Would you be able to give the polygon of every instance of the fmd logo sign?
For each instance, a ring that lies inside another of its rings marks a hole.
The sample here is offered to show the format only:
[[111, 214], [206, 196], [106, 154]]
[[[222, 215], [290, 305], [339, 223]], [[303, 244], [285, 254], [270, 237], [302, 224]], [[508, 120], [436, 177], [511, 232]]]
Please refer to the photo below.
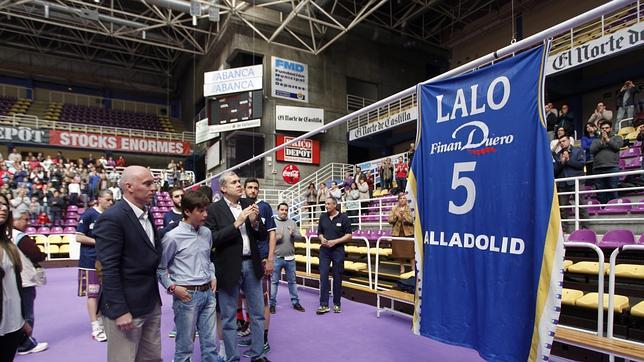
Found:
[[272, 87], [272, 96], [276, 98], [280, 98], [303, 102], [308, 102], [308, 65], [294, 61], [276, 57], [272, 57], [271, 81]]

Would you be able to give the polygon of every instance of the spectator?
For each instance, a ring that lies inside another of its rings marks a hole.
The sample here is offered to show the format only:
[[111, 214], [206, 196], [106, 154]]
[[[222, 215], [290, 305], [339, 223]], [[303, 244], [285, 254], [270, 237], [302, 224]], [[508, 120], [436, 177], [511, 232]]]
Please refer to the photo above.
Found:
[[366, 174], [366, 181], [368, 185], [369, 189], [369, 198], [373, 198], [373, 194], [375, 183], [374, 177], [371, 171], [372, 170], [368, 170]]
[[102, 190], [98, 196], [97, 205], [86, 210], [81, 216], [76, 231], [76, 240], [81, 244], [80, 251], [78, 278], [78, 296], [81, 297], [87, 296], [87, 308], [92, 330], [92, 338], [98, 342], [105, 342], [107, 338], [102, 320], [97, 317], [98, 305], [98, 299], [100, 291], [100, 281], [97, 274], [96, 267], [96, 250], [95, 246], [96, 242], [94, 231], [95, 223], [105, 210], [112, 206], [113, 202], [113, 194], [108, 190]]
[[319, 206], [320, 204], [320, 211], [324, 211], [325, 207], [325, 202], [326, 198], [330, 197], [330, 194], [328, 189], [326, 186], [325, 182], [320, 182], [317, 195], [317, 202]]
[[550, 139], [554, 138], [555, 129], [557, 125], [557, 121], [558, 115], [557, 109], [554, 108], [552, 103], [548, 102], [545, 106], [545, 110], [547, 129], [548, 134]]
[[368, 200], [369, 198], [369, 186], [365, 177], [362, 177], [358, 183], [359, 199], [364, 201], [361, 202], [362, 208], [366, 211], [364, 212], [368, 211], [367, 208], [369, 204]]
[[78, 205], [81, 192], [80, 177], [76, 176], [73, 180], [74, 181], [70, 182], [67, 188], [69, 195], [69, 203], [72, 205]]
[[416, 147], [415, 143], [410, 143], [410, 146], [407, 152], [408, 154], [408, 165], [410, 168], [413, 160], [413, 158], [415, 153]]
[[[29, 220], [28, 212], [13, 212], [13, 226], [12, 235], [13, 239], [21, 253], [22, 269], [21, 275], [22, 289], [21, 301], [26, 322], [33, 328], [35, 327], [35, 315], [34, 304], [36, 296], [36, 287], [42, 284], [42, 279], [38, 274], [36, 268], [40, 267], [39, 263], [46, 259], [46, 254], [42, 253], [32, 238], [25, 233]], [[18, 354], [23, 355], [45, 351], [48, 347], [48, 343], [43, 342], [39, 343], [33, 336], [23, 334], [22, 340], [17, 350]]]
[[593, 113], [589, 118], [587, 122], [588, 123], [593, 123], [597, 125], [602, 121], [604, 120], [611, 121], [613, 116], [612, 111], [608, 110], [607, 111], [603, 102], [599, 102], [596, 107]]
[[381, 178], [381, 182], [383, 189], [391, 190], [393, 185], [393, 174], [394, 170], [389, 157], [388, 157], [383, 160], [380, 167], [379, 172]]
[[[593, 141], [590, 148], [593, 158], [593, 174], [606, 174], [619, 172], [619, 152], [624, 140], [612, 132], [612, 122], [605, 120], [600, 122], [601, 135], [599, 139]], [[598, 190], [609, 189], [613, 189], [617, 188], [619, 176], [609, 176], [603, 178], [597, 179], [595, 184]], [[602, 192], [598, 193], [598, 199], [602, 204], [606, 204], [609, 200], [617, 198], [617, 191], [610, 191], [608, 192]]]
[[[640, 87], [635, 86], [635, 85], [632, 81], [628, 80], [624, 84], [620, 90], [617, 95], [617, 115], [616, 122], [620, 122], [621, 120], [634, 117], [636, 100], [635, 98], [636, 94], [640, 92]], [[633, 124], [632, 120], [627, 125]]]
[[102, 155], [97, 162], [97, 166], [101, 166], [99, 167], [104, 168], [107, 166], [107, 160], [104, 155]]
[[168, 163], [167, 168], [169, 170], [175, 170], [177, 167], [177, 165], [174, 160], [172, 160]]
[[20, 213], [29, 211], [30, 203], [30, 199], [27, 195], [27, 188], [21, 188], [17, 190], [16, 196], [11, 202], [11, 206], [14, 213]]
[[296, 273], [296, 266], [294, 250], [294, 242], [303, 239], [297, 226], [293, 220], [288, 219], [288, 204], [281, 202], [278, 206], [278, 214], [275, 219], [276, 227], [276, 236], [275, 261], [271, 284], [270, 299], [270, 314], [276, 314], [276, 302], [278, 286], [281, 276], [282, 268], [285, 272], [292, 306], [296, 311], [305, 312], [305, 310], [300, 304], [297, 292]]
[[560, 141], [560, 137], [565, 136], [563, 135], [568, 135], [571, 143], [574, 143], [574, 138], [569, 135], [571, 134], [568, 133], [564, 127], [558, 127], [556, 132], [555, 139], [552, 140], [550, 144], [550, 148], [552, 153], [556, 153], [560, 151], [561, 149]]
[[8, 156], [8, 160], [13, 162], [15, 164], [20, 164], [22, 161], [22, 155], [18, 152], [17, 148], [14, 147], [11, 152]]
[[585, 156], [585, 168], [588, 175], [592, 174], [593, 162], [593, 155], [590, 151], [590, 147], [595, 140], [598, 139], [598, 129], [596, 124], [589, 121], [586, 125], [585, 135], [582, 137], [581, 142], [582, 149], [584, 150]]
[[88, 191], [89, 200], [93, 200], [97, 197], [100, 185], [100, 177], [98, 173], [96, 172], [95, 167], [90, 165], [90, 171], [88, 177], [87, 187], [89, 192]]
[[354, 178], [352, 177], [350, 172], [345, 172], [345, 177], [344, 177], [342, 185], [344, 189], [344, 192], [348, 192], [351, 188], [351, 184], [354, 182]]
[[54, 223], [62, 219], [62, 211], [66, 206], [65, 200], [61, 195], [60, 190], [54, 190], [50, 203], [49, 201], [51, 216], [51, 221]]
[[341, 200], [342, 196], [342, 190], [340, 189], [335, 181], [332, 181], [330, 191], [329, 189], [329, 194], [330, 196], [335, 198], [338, 202]]
[[403, 157], [399, 155], [398, 162], [395, 168], [395, 173], [397, 188], [398, 192], [406, 192], [406, 181], [408, 174], [408, 165], [403, 162]]
[[2, 285], [0, 289], [0, 296], [2, 300], [2, 313], [0, 313], [0, 346], [2, 346], [2, 352], [0, 355], [0, 361], [7, 362], [13, 361], [20, 342], [24, 335], [31, 336], [31, 326], [26, 320], [25, 310], [21, 306], [22, 285], [20, 281], [20, 272], [22, 268], [22, 264], [18, 247], [13, 242], [10, 233], [13, 224], [9, 201], [6, 195], [0, 193], [0, 281]]
[[306, 209], [309, 213], [309, 220], [313, 220], [315, 213], [315, 205], [317, 205], [317, 190], [315, 186], [315, 183], [311, 182], [308, 187], [305, 193], [305, 203]]
[[[573, 146], [567, 134], [560, 137], [561, 150], [554, 154], [554, 172], [555, 178], [566, 178], [580, 176], [584, 176], [584, 172], [585, 156], [583, 150]], [[575, 192], [575, 185], [574, 181], [558, 182], [558, 193]], [[570, 197], [575, 195], [565, 195], [559, 194], [559, 206], [565, 206], [570, 205]], [[560, 208], [561, 219], [568, 219], [571, 215], [571, 210], [574, 217], [574, 209], [566, 208]], [[570, 233], [573, 229], [571, 222], [561, 222], [565, 233]], [[579, 215], [581, 219], [588, 219], [587, 208], [579, 208]], [[581, 225], [585, 225], [584, 221]]]
[[189, 191], [182, 197], [180, 205], [183, 217], [178, 226], [166, 234], [161, 241], [163, 249], [162, 257], [157, 272], [160, 283], [173, 295], [173, 302], [174, 320], [177, 328], [175, 347], [174, 361], [188, 361], [192, 359], [194, 343], [194, 330], [199, 334], [201, 361], [217, 361], [217, 356], [215, 332], [216, 328], [215, 305], [216, 307], [215, 293], [217, 286], [215, 267], [210, 258], [212, 247], [212, 240], [211, 231], [206, 227], [202, 227], [207, 215], [206, 207], [211, 203], [204, 194], [197, 191]]
[[44, 169], [49, 170], [50, 168], [54, 163], [54, 162], [49, 154], [45, 160], [41, 162], [41, 163], [44, 168]]
[[120, 189], [116, 183], [112, 183], [110, 187], [108, 188], [112, 193], [114, 201], [116, 201], [121, 200], [122, 196], [121, 190]]
[[119, 156], [118, 160], [116, 162], [116, 167], [126, 167], [126, 162], [123, 156]]
[[[89, 153], [88, 158], [84, 161], [84, 165], [85, 167], [96, 166], [96, 162], [95, 158], [94, 158], [92, 153]], [[79, 166], [81, 166], [80, 163]]]
[[[392, 236], [397, 237], [413, 237], [414, 233], [414, 222], [408, 202], [405, 193], [400, 192], [397, 197], [398, 201], [397, 205], [393, 207], [390, 213], [388, 221], [392, 228]], [[405, 261], [410, 259], [411, 271], [415, 270], [414, 263], [414, 245], [413, 241], [401, 240], [394, 240], [392, 243], [392, 257], [398, 259], [399, 259], [400, 269], [400, 274], [405, 273]]]
[[344, 244], [352, 240], [352, 232], [350, 222], [346, 214], [341, 213], [337, 208], [337, 203], [334, 198], [328, 197], [325, 202], [326, 212], [320, 215], [318, 230], [318, 234], [320, 241], [319, 260], [320, 282], [320, 305], [316, 312], [319, 315], [327, 313], [331, 310], [329, 307], [329, 273], [332, 263], [333, 267], [333, 310], [336, 314], [341, 312], [342, 280], [345, 253]]
[[36, 219], [44, 210], [43, 206], [40, 203], [38, 197], [32, 196], [31, 199], [29, 206], [29, 210], [28, 211], [30, 220], [31, 219]]
[[[574, 135], [574, 115], [569, 110], [569, 106], [565, 104], [561, 106], [561, 111], [558, 117], [557, 122], [557, 128], [562, 127], [566, 130], [567, 134], [571, 136]], [[558, 141], [558, 136], [557, 139]]]
[[182, 213], [181, 209], [182, 199], [184, 193], [183, 189], [179, 188], [173, 188], [170, 194], [172, 200], [173, 206], [171, 210], [167, 212], [163, 215], [163, 228], [160, 232], [160, 237], [162, 238], [168, 232], [176, 227], [182, 219]]
[[360, 179], [364, 177], [364, 174], [361, 168], [361, 167], [356, 165], [355, 168], [354, 176], [354, 180], [355, 182], [359, 182]]
[[112, 156], [109, 156], [107, 161], [106, 166], [111, 167], [112, 167], [112, 168], [116, 166], [116, 162], [113, 158]]
[[352, 225], [352, 230], [357, 230], [359, 222], [358, 215], [360, 207], [360, 203], [358, 201], [360, 198], [360, 193], [356, 182], [352, 182], [350, 191], [346, 193], [346, 203], [345, 205], [347, 212], [346, 212], [349, 218]]

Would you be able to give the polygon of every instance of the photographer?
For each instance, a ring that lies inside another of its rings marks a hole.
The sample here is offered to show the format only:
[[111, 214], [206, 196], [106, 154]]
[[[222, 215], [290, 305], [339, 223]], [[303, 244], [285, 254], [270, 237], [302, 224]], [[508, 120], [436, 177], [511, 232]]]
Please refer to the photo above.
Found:
[[[640, 92], [640, 88], [635, 86], [635, 84], [629, 80], [624, 83], [617, 95], [617, 115], [616, 122], [629, 118], [633, 118], [635, 111], [635, 94]], [[626, 126], [632, 124], [632, 121], [625, 125]]]

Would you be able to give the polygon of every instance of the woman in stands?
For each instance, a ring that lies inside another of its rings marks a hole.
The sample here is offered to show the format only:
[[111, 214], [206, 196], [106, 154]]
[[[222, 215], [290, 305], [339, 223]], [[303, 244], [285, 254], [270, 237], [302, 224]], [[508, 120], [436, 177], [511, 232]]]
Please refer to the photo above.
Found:
[[[413, 237], [413, 228], [414, 224], [411, 212], [405, 193], [401, 192], [398, 195], [398, 204], [391, 209], [388, 222], [392, 227], [392, 236], [397, 237]], [[392, 241], [392, 257], [399, 260], [400, 266], [400, 274], [405, 273], [405, 260], [411, 260], [411, 270], [414, 271], [414, 250], [413, 241], [407, 240]]]
[[346, 204], [347, 214], [352, 225], [352, 230], [357, 230], [358, 220], [357, 218], [358, 214], [358, 209], [360, 208], [360, 204], [358, 201], [360, 198], [360, 193], [358, 189], [358, 186], [356, 182], [352, 182], [350, 186], [350, 190], [346, 194]]
[[314, 215], [314, 208], [316, 204], [317, 206], [317, 190], [314, 183], [312, 181], [309, 185], [305, 194], [305, 200], [306, 198], [305, 204], [307, 208], [310, 213], [309, 218], [312, 222]]
[[23, 337], [23, 332], [29, 336], [31, 335], [31, 326], [27, 323], [23, 317], [21, 305], [21, 285], [20, 274], [22, 267], [18, 249], [9, 236], [11, 232], [12, 218], [9, 205], [9, 201], [5, 195], [0, 194], [0, 307], [0, 362], [8, 362], [13, 361], [20, 341]]

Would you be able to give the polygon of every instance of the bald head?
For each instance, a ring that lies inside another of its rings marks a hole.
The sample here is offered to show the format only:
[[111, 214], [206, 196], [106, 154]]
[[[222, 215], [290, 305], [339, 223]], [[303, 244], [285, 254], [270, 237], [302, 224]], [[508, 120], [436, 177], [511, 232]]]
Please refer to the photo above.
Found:
[[156, 189], [153, 176], [147, 168], [140, 166], [129, 166], [124, 169], [120, 182], [120, 185], [123, 192], [123, 196], [129, 201], [142, 209], [150, 202]]

